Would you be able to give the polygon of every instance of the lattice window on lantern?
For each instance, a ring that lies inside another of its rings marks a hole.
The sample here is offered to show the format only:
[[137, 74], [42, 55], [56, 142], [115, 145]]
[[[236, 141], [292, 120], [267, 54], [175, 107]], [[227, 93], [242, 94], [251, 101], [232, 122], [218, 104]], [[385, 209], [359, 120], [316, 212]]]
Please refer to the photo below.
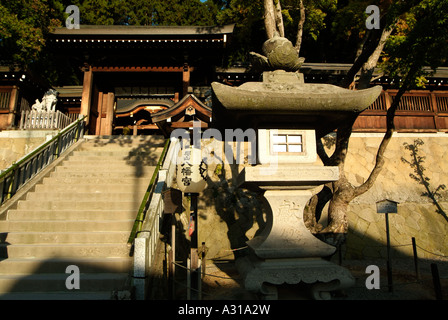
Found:
[[314, 163], [317, 159], [315, 132], [314, 130], [298, 129], [258, 129], [257, 146], [258, 163], [271, 165], [285, 163]]
[[304, 143], [302, 134], [296, 134], [284, 133], [280, 132], [274, 133], [271, 134], [271, 154], [285, 153], [288, 154], [300, 154], [304, 152]]

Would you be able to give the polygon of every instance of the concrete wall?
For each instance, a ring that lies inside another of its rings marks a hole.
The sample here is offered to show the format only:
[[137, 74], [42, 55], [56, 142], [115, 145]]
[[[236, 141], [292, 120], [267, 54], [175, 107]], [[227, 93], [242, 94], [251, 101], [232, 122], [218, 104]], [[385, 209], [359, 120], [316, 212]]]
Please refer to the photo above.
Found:
[[[425, 190], [423, 185], [419, 184], [409, 176], [413, 171], [409, 164], [402, 162], [401, 157], [411, 160], [409, 151], [405, 149], [404, 143], [412, 144], [416, 138], [424, 141], [420, 148], [420, 155], [424, 157], [425, 173], [432, 188], [444, 183], [448, 183], [448, 161], [442, 159], [448, 159], [448, 134], [403, 134], [395, 134], [387, 150], [385, 167], [375, 184], [369, 191], [352, 202], [348, 214], [350, 231], [343, 249], [343, 259], [364, 259], [386, 257], [386, 238], [384, 214], [376, 214], [376, 202], [385, 198], [399, 202], [397, 214], [389, 214], [391, 241], [393, 248], [393, 256], [412, 255], [411, 238], [415, 237], [417, 242], [419, 257], [426, 258], [438, 258], [435, 254], [448, 256], [448, 221], [436, 212], [436, 207], [427, 196], [422, 195]], [[214, 165], [209, 167], [209, 180], [207, 189], [199, 196], [199, 243], [204, 241], [208, 249], [207, 258], [232, 258], [235, 253], [244, 252], [245, 243], [264, 228], [269, 211], [263, 198], [253, 192], [235, 188], [237, 175], [247, 163], [240, 165]], [[346, 170], [349, 181], [356, 185], [364, 182], [374, 164], [376, 152], [383, 134], [352, 134], [346, 165]], [[188, 231], [188, 203], [185, 203], [186, 212], [178, 217], [183, 223], [184, 229]], [[443, 189], [440, 204], [448, 212], [448, 191]], [[320, 222], [326, 223], [325, 213]]]
[[34, 130], [32, 131], [12, 130], [10, 131], [4, 131], [0, 132], [0, 170], [4, 170], [19, 159], [33, 150], [41, 144], [54, 136], [59, 131], [49, 130]]

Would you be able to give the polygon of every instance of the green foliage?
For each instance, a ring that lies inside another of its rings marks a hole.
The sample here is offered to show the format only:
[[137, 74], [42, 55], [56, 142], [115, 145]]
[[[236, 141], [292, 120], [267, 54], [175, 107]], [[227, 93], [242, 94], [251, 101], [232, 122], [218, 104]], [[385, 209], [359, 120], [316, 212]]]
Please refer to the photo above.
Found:
[[366, 31], [365, 23], [366, 17], [365, 11], [367, 7], [370, 3], [370, 1], [349, 1], [348, 5], [339, 9], [337, 13], [332, 21], [331, 25], [332, 31], [337, 39], [347, 40], [351, 37], [354, 36], [361, 40]]
[[[448, 55], [448, 18], [446, 14], [448, 11], [448, 0], [423, 0], [409, 10], [399, 22], [397, 25], [397, 32], [390, 37], [385, 49], [387, 53], [380, 66], [392, 77], [401, 77], [405, 78], [402, 84], [410, 88], [424, 85], [424, 77], [429, 75], [439, 66], [446, 64]], [[429, 71], [424, 69], [425, 66], [432, 68]]]
[[5, 1], [2, 0], [0, 4], [0, 43], [1, 55], [0, 60], [9, 64], [24, 67], [30, 63], [38, 59], [40, 53], [45, 45], [46, 35], [55, 27], [60, 25], [62, 16], [62, 6], [60, 2], [51, 0], [49, 1], [41, 0], [25, 1], [27, 0]]
[[266, 39], [264, 28], [263, 15], [264, 17], [263, 4], [263, 0], [230, 0], [225, 8], [218, 13], [217, 18], [217, 25], [235, 24], [234, 42], [233, 49], [229, 58], [229, 66], [238, 62], [243, 62], [247, 60], [248, 53], [251, 51], [259, 51], [263, 43]]
[[110, 1], [104, 0], [0, 0], [0, 63], [24, 69], [26, 68], [34, 70], [53, 85], [60, 84], [79, 84], [77, 65], [73, 66], [64, 59], [58, 60], [45, 47], [47, 37], [54, 27], [65, 26], [65, 20], [69, 14], [65, 13], [66, 6], [75, 5], [80, 8], [80, 24], [107, 25], [200, 25], [204, 26], [215, 25], [219, 10], [226, 4], [221, 0], [208, 0], [204, 2], [197, 0], [184, 1], [180, 0], [114, 0]]
[[115, 0], [111, 1], [105, 0], [74, 0], [70, 3], [76, 5], [80, 8], [81, 16], [81, 24], [104, 25], [167, 25], [165, 26], [199, 25], [206, 26], [215, 24], [216, 16], [218, 12], [219, 6], [222, 6], [221, 1], [215, 1], [209, 0], [205, 2], [198, 0], [191, 0], [187, 1], [177, 0], [166, 0], [162, 1], [156, 0]]

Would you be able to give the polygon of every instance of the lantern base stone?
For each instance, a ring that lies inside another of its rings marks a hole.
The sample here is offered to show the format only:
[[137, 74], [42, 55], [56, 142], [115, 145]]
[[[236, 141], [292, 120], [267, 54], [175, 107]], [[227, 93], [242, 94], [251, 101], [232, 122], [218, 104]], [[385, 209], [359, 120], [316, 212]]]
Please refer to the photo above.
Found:
[[304, 293], [308, 294], [311, 299], [320, 300], [327, 300], [331, 299], [331, 292], [345, 289], [355, 285], [355, 280], [348, 270], [338, 265], [320, 258], [273, 259], [261, 259], [254, 257], [246, 257], [238, 259], [236, 263], [239, 272], [244, 278], [244, 285], [246, 290], [260, 294], [262, 299], [269, 300], [279, 300], [278, 285], [287, 284], [291, 285], [304, 283], [308, 289]]
[[313, 299], [330, 299], [330, 292], [346, 288], [354, 284], [355, 280], [347, 269], [323, 259], [334, 254], [336, 248], [322, 241], [312, 234], [306, 226], [303, 219], [303, 212], [311, 197], [317, 192], [317, 188], [328, 182], [335, 181], [339, 178], [339, 172], [337, 167], [282, 165], [274, 168], [261, 165], [251, 167], [245, 167], [240, 176], [240, 187], [253, 188], [262, 192], [269, 205], [271, 214], [267, 214], [266, 225], [260, 235], [247, 242], [251, 255], [237, 260], [237, 268], [244, 278], [245, 288], [252, 292], [257, 292], [267, 299], [278, 299], [277, 286], [283, 284], [295, 284], [306, 283]]

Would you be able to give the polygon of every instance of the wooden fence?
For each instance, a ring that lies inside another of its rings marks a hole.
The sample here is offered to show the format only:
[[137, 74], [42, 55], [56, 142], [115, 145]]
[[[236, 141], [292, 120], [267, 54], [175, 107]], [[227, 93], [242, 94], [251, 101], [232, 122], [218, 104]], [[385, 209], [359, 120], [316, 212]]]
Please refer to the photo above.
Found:
[[37, 111], [29, 110], [27, 111], [22, 111], [21, 116], [19, 128], [23, 130], [31, 130], [54, 129], [62, 129], [66, 127], [74, 121], [74, 120], [59, 111], [43, 111], [39, 112]]
[[[395, 117], [395, 126], [397, 131], [406, 132], [427, 132], [448, 131], [448, 91], [414, 91], [406, 92], [401, 99]], [[353, 130], [360, 132], [378, 132], [385, 131], [386, 127], [386, 113], [398, 91], [396, 90], [388, 90], [383, 92], [373, 104], [368, 109], [361, 113], [354, 125]]]

